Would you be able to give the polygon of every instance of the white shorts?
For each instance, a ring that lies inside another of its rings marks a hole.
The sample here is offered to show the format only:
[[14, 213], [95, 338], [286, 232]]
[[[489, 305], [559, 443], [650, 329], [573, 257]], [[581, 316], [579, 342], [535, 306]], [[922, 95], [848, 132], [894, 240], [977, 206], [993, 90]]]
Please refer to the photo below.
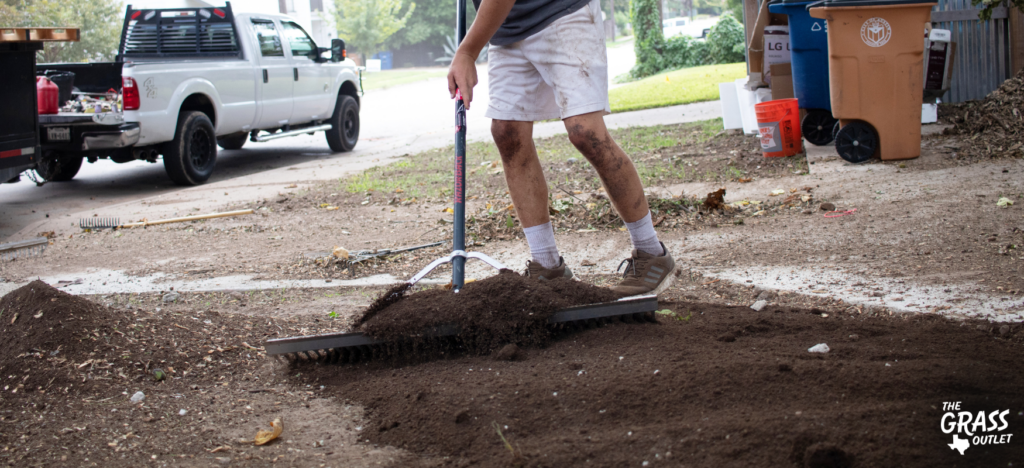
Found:
[[592, 0], [590, 4], [553, 22], [541, 31], [521, 41], [503, 46], [490, 45], [488, 54], [489, 66], [488, 76], [490, 101], [485, 116], [492, 119], [516, 121], [538, 121], [569, 117], [600, 111], [605, 115], [610, 113], [608, 94], [607, 55], [599, 0]]

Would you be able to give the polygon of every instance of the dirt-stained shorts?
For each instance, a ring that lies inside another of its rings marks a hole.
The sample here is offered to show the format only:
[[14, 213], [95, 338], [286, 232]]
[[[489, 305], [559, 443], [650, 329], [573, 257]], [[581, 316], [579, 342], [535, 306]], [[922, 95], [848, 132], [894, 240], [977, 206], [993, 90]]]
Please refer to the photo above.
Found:
[[516, 121], [537, 121], [568, 117], [600, 111], [605, 115], [611, 112], [608, 97], [607, 54], [599, 0], [592, 0], [590, 4], [553, 22], [541, 31], [521, 41], [503, 46], [490, 46], [488, 54], [489, 66], [489, 89], [490, 101], [485, 116], [492, 119]]

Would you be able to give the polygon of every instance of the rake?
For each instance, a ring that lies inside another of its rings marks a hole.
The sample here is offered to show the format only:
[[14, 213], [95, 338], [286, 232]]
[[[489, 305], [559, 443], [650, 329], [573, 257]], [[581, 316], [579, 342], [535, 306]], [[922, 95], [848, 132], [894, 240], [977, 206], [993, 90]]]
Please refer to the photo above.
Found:
[[[465, 251], [466, 114], [461, 91], [456, 90], [456, 125], [453, 224], [453, 250], [450, 255], [436, 259], [405, 283], [388, 291], [379, 301], [392, 302], [399, 300], [405, 292], [439, 266], [448, 263], [452, 264], [452, 291], [457, 294], [465, 285], [465, 264], [468, 259], [477, 259], [498, 270], [506, 269], [503, 264], [482, 253]], [[270, 355], [295, 362], [308, 361], [332, 363], [352, 363], [384, 356], [396, 349], [414, 351], [417, 345], [415, 341], [387, 342], [377, 340], [360, 332], [282, 338], [269, 340], [265, 344], [266, 352]], [[579, 306], [560, 310], [551, 316], [547, 326], [553, 333], [568, 332], [599, 326], [617, 321], [656, 322], [655, 311], [658, 307], [657, 297], [653, 295], [622, 299], [614, 302]], [[434, 340], [457, 340], [461, 330], [456, 326], [450, 325], [425, 330], [419, 334], [419, 339]], [[466, 35], [466, 0], [457, 0], [457, 47]]]

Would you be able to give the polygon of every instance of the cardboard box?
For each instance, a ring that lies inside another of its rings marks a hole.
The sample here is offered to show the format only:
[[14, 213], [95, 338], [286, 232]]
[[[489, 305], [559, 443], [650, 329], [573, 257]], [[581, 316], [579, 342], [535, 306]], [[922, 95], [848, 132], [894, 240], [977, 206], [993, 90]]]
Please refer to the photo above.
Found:
[[790, 63], [782, 63], [770, 65], [772, 99], [774, 100], [791, 98], [795, 97], [793, 85], [792, 69]]
[[764, 53], [763, 64], [763, 76], [762, 80], [770, 87], [772, 82], [771, 67], [774, 65], [791, 62], [790, 44], [789, 37], [789, 28], [785, 25], [770, 25], [765, 27], [763, 34]]
[[788, 15], [782, 14], [773, 14], [768, 11], [768, 1], [761, 2], [761, 4], [749, 43], [747, 45], [748, 55], [748, 73], [762, 73], [764, 69], [764, 47], [763, 39], [765, 27], [771, 25], [788, 25]]

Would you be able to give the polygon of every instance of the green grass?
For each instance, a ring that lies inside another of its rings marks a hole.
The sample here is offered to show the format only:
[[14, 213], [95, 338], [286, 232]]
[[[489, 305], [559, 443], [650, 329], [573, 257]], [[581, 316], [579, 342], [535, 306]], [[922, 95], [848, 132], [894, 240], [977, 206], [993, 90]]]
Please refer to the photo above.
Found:
[[432, 68], [396, 69], [377, 72], [363, 72], [362, 83], [364, 91], [376, 90], [415, 82], [437, 77], [443, 77], [447, 75], [447, 68]]
[[609, 96], [612, 112], [621, 112], [682, 104], [719, 99], [718, 83], [731, 82], [746, 75], [746, 66], [743, 62], [734, 64], [713, 65], [689, 68], [662, 73], [609, 90]]
[[[395, 163], [369, 169], [359, 174], [339, 180], [339, 188], [350, 193], [372, 192], [397, 195], [401, 199], [449, 196], [452, 189], [453, 147], [449, 146], [416, 154]], [[694, 168], [658, 157], [647, 158], [657, 150], [682, 145], [702, 145], [722, 131], [721, 118], [703, 121], [665, 126], [633, 127], [611, 130], [612, 137], [632, 158], [644, 184], [653, 184], [664, 180], [683, 179]], [[503, 175], [491, 173], [495, 170], [483, 164], [497, 162], [500, 168], [500, 157], [494, 143], [475, 142], [468, 145], [467, 186], [479, 189], [488, 181], [502, 180]], [[575, 158], [582, 163], [584, 159], [564, 134], [552, 137], [534, 140], [542, 164], [564, 163], [570, 158]], [[593, 171], [580, 166], [578, 170], [549, 172], [546, 178], [553, 193], [558, 185], [595, 190], [600, 186], [597, 179], [589, 179]], [[706, 178], [714, 179], [713, 175], [704, 174]]]

